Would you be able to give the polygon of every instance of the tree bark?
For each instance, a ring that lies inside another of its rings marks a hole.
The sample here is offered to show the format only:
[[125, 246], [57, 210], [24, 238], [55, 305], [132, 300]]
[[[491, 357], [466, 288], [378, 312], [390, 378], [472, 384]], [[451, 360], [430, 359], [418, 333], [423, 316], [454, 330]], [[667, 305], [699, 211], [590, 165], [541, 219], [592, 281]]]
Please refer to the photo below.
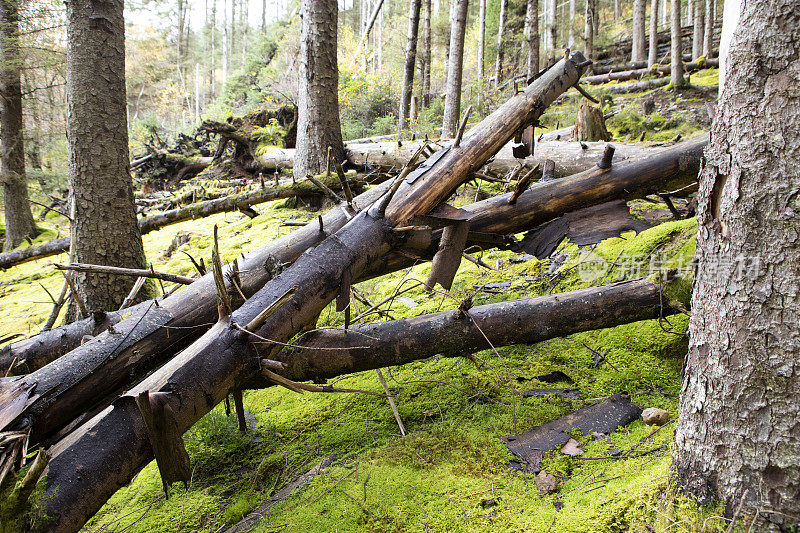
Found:
[[469, 0], [452, 0], [453, 4], [451, 11], [452, 16], [451, 21], [450, 44], [447, 68], [446, 90], [442, 134], [451, 137], [455, 135], [460, 119], [461, 87], [462, 83], [464, 40], [466, 27], [467, 11]]
[[577, 113], [575, 126], [572, 136], [572, 140], [583, 141], [608, 141], [612, 137], [606, 128], [602, 111], [599, 107], [595, 107], [588, 104], [581, 104]]
[[21, 86], [22, 59], [20, 54], [19, 37], [19, 13], [18, 0], [0, 0], [0, 122], [3, 126], [0, 130], [0, 181], [3, 185], [5, 221], [5, 236], [4, 251], [9, 251], [15, 248], [27, 238], [36, 238], [37, 230], [30, 206], [25, 169], [25, 162]]
[[430, 87], [431, 75], [431, 49], [432, 45], [431, 36], [431, 0], [422, 0], [422, 50], [420, 56], [421, 84], [421, 95], [422, 107], [426, 108], [430, 106], [430, 95], [431, 91]]
[[695, 60], [703, 55], [703, 51], [705, 31], [704, 28], [705, 3], [698, 0], [694, 2], [693, 25], [692, 50], [692, 59]]
[[695, 283], [688, 358], [681, 394], [675, 457], [679, 484], [701, 502], [720, 499], [726, 502], [729, 515], [736, 508], [755, 521], [755, 530], [788, 530], [800, 520], [800, 436], [798, 432], [800, 377], [800, 299], [800, 271], [797, 260], [800, 250], [797, 234], [797, 192], [800, 187], [800, 101], [796, 74], [800, 69], [800, 3], [796, 0], [744, 2], [730, 49], [726, 81], [712, 129], [712, 138], [700, 176], [696, 259], [699, 263]]
[[[72, 0], [67, 3], [67, 65], [68, 111], [67, 134], [69, 146], [69, 163], [68, 170], [71, 193], [71, 257], [75, 262], [134, 268], [146, 268], [146, 263], [141, 236], [137, 223], [131, 176], [129, 170], [128, 137], [126, 111], [124, 19], [122, 1]], [[80, 297], [91, 310], [117, 310], [136, 280], [106, 274], [82, 273], [75, 275]]]
[[538, 20], [539, 16], [538, 9], [538, 0], [528, 0], [526, 8], [525, 29], [525, 33], [527, 37], [528, 49], [527, 75], [529, 79], [536, 75], [540, 69], [539, 58], [540, 53], [539, 46], [540, 37], [539, 36], [539, 27]]
[[339, 161], [344, 160], [344, 154], [339, 113], [338, 90], [337, 33], [338, 5], [337, 0], [302, 0], [301, 5], [302, 25], [300, 43], [300, 57], [298, 103], [297, 147], [294, 162], [295, 177], [301, 178], [308, 174], [317, 174], [326, 167], [328, 146], [332, 147], [332, 157]]
[[409, 127], [409, 117], [415, 69], [421, 4], [421, 0], [411, 0], [409, 14], [409, 28], [406, 47], [405, 60], [403, 83], [401, 93], [398, 130], [401, 132]]
[[[522, 93], [513, 98], [474, 128], [461, 146], [451, 148], [450, 156], [426, 161], [419, 174], [410, 174], [391, 199], [383, 217], [380, 208], [361, 212], [333, 236], [302, 256], [296, 263], [266, 285], [231, 315], [221, 311], [219, 321], [201, 338], [171, 361], [114, 402], [112, 408], [104, 411], [59, 443], [45, 473], [47, 514], [55, 520], [45, 527], [50, 531], [77, 531], [119, 487], [123, 485], [153, 457], [143, 420], [136, 413], [135, 398], [145, 392], [163, 392], [162, 399], [172, 409], [179, 432], [183, 433], [227, 395], [259, 370], [250, 336], [239, 329], [246, 323], [257, 336], [278, 342], [266, 353], [269, 358], [287, 341], [305, 327], [314, 324], [319, 313], [338, 295], [343, 278], [357, 279], [366, 267], [387, 252], [394, 239], [391, 228], [415, 214], [425, 214], [447, 197], [468, 177], [471, 170], [480, 166], [522, 126], [532, 123], [557, 96], [576, 82], [582, 72], [584, 59], [580, 53], [563, 59]], [[292, 287], [304, 289], [292, 292], [286, 303], [265, 319], [256, 321], [266, 308], [291, 291]], [[74, 474], [77, 463], [85, 469], [79, 477]]]
[[650, 32], [649, 45], [649, 50], [647, 62], [648, 69], [658, 62], [658, 19], [657, 15], [659, 8], [659, 0], [651, 0]]
[[593, 23], [595, 8], [595, 0], [586, 0], [586, 6], [584, 28], [584, 37], [587, 56], [590, 60], [595, 60], [597, 56], [594, 47], [594, 28]]
[[682, 45], [681, 14], [681, 4], [680, 0], [670, 0], [671, 14], [671, 26], [670, 30], [671, 42], [671, 58], [670, 73], [672, 89], [676, 91], [684, 86], [684, 67], [682, 59], [683, 50]]
[[643, 61], [647, 60], [647, 55], [645, 49], [645, 24], [646, 0], [634, 0], [633, 8], [632, 29], [632, 44], [631, 61]]
[[498, 26], [497, 45], [497, 52], [495, 68], [494, 85], [496, 90], [499, 86], [501, 81], [503, 64], [504, 52], [503, 45], [504, 41], [505, 19], [508, 0], [501, 0]]
[[478, 72], [478, 78], [481, 82], [485, 82], [485, 48], [486, 8], [487, 0], [479, 0], [478, 31], [478, 50], [477, 54]]

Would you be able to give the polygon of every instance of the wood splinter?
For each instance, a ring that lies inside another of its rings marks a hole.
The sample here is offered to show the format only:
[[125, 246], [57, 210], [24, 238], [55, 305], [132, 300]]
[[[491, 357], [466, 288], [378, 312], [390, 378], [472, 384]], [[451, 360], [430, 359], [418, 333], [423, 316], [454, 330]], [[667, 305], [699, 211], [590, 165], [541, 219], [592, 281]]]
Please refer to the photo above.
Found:
[[542, 177], [539, 181], [544, 182], [551, 181], [555, 179], [554, 174], [555, 168], [555, 164], [553, 160], [547, 159], [544, 164], [543, 168]]
[[191, 478], [190, 460], [187, 452], [172, 408], [168, 402], [169, 393], [142, 391], [135, 400], [146, 427], [147, 432], [160, 473], [165, 493], [168, 499], [170, 484], [177, 481], [183, 481], [186, 487]]
[[212, 259], [213, 275], [217, 294], [218, 312], [218, 319], [223, 320], [230, 316], [232, 312], [232, 305], [225, 284], [222, 264], [219, 252], [218, 231], [217, 225], [214, 225], [213, 232], [213, 240]]
[[276, 312], [293, 297], [299, 287], [296, 285], [290, 288], [274, 302], [260, 313], [244, 327], [245, 331], [252, 333], [258, 330], [270, 316]]
[[527, 189], [531, 182], [535, 174], [539, 167], [539, 164], [537, 163], [520, 179], [519, 179], [511, 196], [508, 201], [508, 205], [514, 205], [521, 194]]
[[441, 237], [439, 248], [433, 258], [430, 273], [425, 285], [426, 290], [432, 291], [437, 282], [448, 291], [451, 287], [456, 273], [460, 265], [462, 254], [466, 244], [470, 224], [468, 220], [458, 220], [444, 228]]
[[241, 389], [233, 389], [232, 394], [234, 401], [234, 405], [237, 418], [238, 430], [241, 432], [246, 432], [247, 428], [247, 424], [243, 404], [243, 395]]
[[263, 367], [261, 372], [264, 377], [276, 384], [298, 393], [309, 392], [336, 393], [355, 393], [386, 397], [383, 393], [354, 389], [348, 389], [332, 387], [327, 385], [321, 386], [292, 381]]
[[611, 168], [612, 164], [613, 156], [616, 148], [612, 145], [608, 144], [605, 147], [603, 154], [601, 158], [597, 163], [597, 166], [601, 169], [607, 169]]

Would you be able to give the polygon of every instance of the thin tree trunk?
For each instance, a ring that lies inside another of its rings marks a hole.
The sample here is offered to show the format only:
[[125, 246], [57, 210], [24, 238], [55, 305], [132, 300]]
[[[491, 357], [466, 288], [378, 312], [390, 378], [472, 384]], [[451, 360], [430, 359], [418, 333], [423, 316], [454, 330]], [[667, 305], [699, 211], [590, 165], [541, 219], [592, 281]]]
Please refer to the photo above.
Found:
[[660, 3], [659, 15], [660, 25], [665, 28], [669, 26], [669, 20], [667, 4], [667, 0], [662, 0]]
[[684, 71], [682, 57], [683, 52], [682, 43], [681, 18], [681, 4], [680, 0], [671, 0], [671, 26], [670, 30], [671, 44], [671, 85], [673, 90], [677, 90], [683, 87], [685, 83], [684, 78]]
[[405, 57], [404, 75], [401, 93], [398, 129], [401, 132], [409, 127], [409, 114], [412, 94], [415, 69], [419, 24], [421, 4], [421, 0], [410, 0], [409, 25]]
[[236, 46], [236, 32], [237, 22], [236, 18], [237, 8], [237, 2], [240, 0], [231, 0], [231, 9], [229, 45], [229, 54], [228, 58], [229, 64], [229, 70], [232, 71], [234, 63], [234, 58], [237, 47]]
[[222, 22], [223, 30], [222, 53], [222, 91], [227, 82], [229, 63], [230, 45], [229, 38], [230, 40], [228, 21], [228, 11], [227, 4], [228, 0], [223, 0], [223, 18]]
[[[133, 268], [145, 268], [146, 264], [140, 231], [137, 224], [132, 182], [129, 170], [128, 137], [126, 113], [125, 60], [125, 39], [122, 1], [102, 4], [67, 2], [67, 67], [70, 74], [67, 79], [69, 120], [66, 125], [69, 148], [68, 172], [71, 191], [71, 259], [76, 262]], [[128, 294], [135, 280], [110, 274], [75, 274], [79, 294], [90, 310], [116, 310]], [[104, 24], [95, 23], [101, 12]]]
[[645, 24], [646, 0], [634, 0], [633, 8], [632, 31], [632, 48], [631, 61], [635, 62], [647, 60], [647, 55], [645, 49]]
[[693, 26], [692, 49], [692, 59], [695, 60], [703, 54], [704, 37], [705, 33], [704, 28], [705, 3], [698, 0], [694, 2]]
[[241, 12], [242, 34], [242, 56], [241, 60], [242, 70], [245, 70], [246, 59], [247, 49], [247, 44], [249, 21], [248, 19], [249, 15], [249, 0], [242, 0]]
[[217, 0], [211, 0], [210, 38], [210, 49], [211, 47], [210, 62], [209, 82], [211, 93], [211, 97], [213, 100], [216, 96], [216, 43], [217, 39], [216, 20]]
[[262, 33], [266, 33], [267, 23], [267, 0], [262, 0], [261, 23], [261, 29]]
[[17, 0], [0, 0], [0, 122], [2, 126], [0, 131], [0, 181], [3, 185], [5, 220], [5, 241], [3, 249], [7, 251], [14, 249], [27, 238], [33, 238], [38, 234], [30, 206], [25, 168], [25, 158], [21, 87], [21, 75], [22, 61], [19, 44], [19, 13]]
[[423, 45], [422, 52], [420, 56], [421, 70], [421, 91], [422, 107], [426, 108], [430, 106], [431, 80], [432, 42], [431, 27], [431, 0], [423, 0], [422, 11], [423, 24], [422, 29], [422, 39]]
[[302, 177], [308, 174], [317, 174], [326, 167], [328, 147], [332, 147], [332, 155], [338, 162], [344, 159], [344, 152], [339, 113], [338, 88], [337, 39], [338, 0], [303, 0], [301, 4], [302, 22], [300, 49], [297, 140], [294, 167], [295, 176]]
[[649, 52], [646, 66], [651, 67], [658, 62], [658, 19], [657, 15], [659, 8], [659, 0], [651, 0], [650, 32], [649, 47]]
[[463, 67], [464, 39], [465, 35], [468, 4], [469, 0], [452, 0], [453, 6], [451, 10], [452, 17], [451, 22], [450, 43], [447, 72], [446, 90], [442, 134], [448, 136], [454, 136], [460, 119], [461, 88]]
[[613, 0], [614, 20], [619, 20], [621, 15], [620, 10], [620, 0]]
[[574, 24], [575, 20], [576, 8], [575, 0], [569, 0], [569, 11], [568, 34], [568, 46], [570, 49], [574, 49], [575, 39]]
[[548, 59], [556, 57], [557, 37], [557, 0], [544, 0], [545, 4], [545, 41], [544, 45]]
[[714, 21], [715, 14], [714, 13], [715, 4], [714, 0], [705, 0], [705, 21], [703, 47], [703, 56], [707, 59], [712, 57], [713, 51], [713, 43]]
[[494, 85], [495, 89], [497, 89], [501, 82], [503, 64], [504, 52], [503, 46], [504, 42], [505, 19], [508, 0], [501, 0], [498, 28], [497, 45], [497, 52], [495, 68]]
[[528, 44], [528, 54], [527, 75], [529, 79], [536, 75], [540, 69], [539, 58], [539, 43], [540, 41], [538, 20], [539, 16], [538, 9], [538, 0], [527, 0], [525, 26]]
[[478, 78], [481, 82], [485, 82], [485, 43], [486, 11], [486, 6], [487, 0], [479, 0], [478, 31], [478, 51], [477, 55], [478, 71]]
[[741, 16], [731, 43], [725, 82], [700, 178], [698, 201], [698, 230], [695, 259], [698, 265], [689, 330], [689, 346], [680, 398], [675, 457], [678, 484], [701, 503], [723, 500], [728, 510], [748, 519], [734, 525], [756, 531], [791, 531], [800, 516], [800, 433], [797, 426], [800, 419], [800, 326], [800, 270], [797, 259], [800, 253], [796, 207], [789, 207], [800, 188], [800, 100], [796, 74], [800, 69], [800, 1], [794, 0], [742, 2]]
[[593, 23], [595, 8], [595, 0], [586, 0], [586, 9], [584, 25], [584, 36], [587, 58], [593, 60], [596, 58], [596, 53], [594, 47], [594, 27]]

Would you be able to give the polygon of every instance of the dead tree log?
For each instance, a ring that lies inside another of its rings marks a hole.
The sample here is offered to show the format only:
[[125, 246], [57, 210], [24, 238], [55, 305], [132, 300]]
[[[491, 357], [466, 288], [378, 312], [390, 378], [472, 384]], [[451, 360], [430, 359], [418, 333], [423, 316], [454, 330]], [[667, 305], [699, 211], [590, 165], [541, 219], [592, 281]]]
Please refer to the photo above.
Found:
[[[163, 393], [160, 397], [172, 411], [179, 431], [184, 432], [242, 382], [259, 371], [259, 359], [253, 347], [251, 334], [274, 344], [267, 354], [276, 353], [286, 341], [304, 327], [313, 325], [322, 309], [350, 284], [344, 281], [358, 278], [367, 266], [382, 256], [397, 237], [392, 227], [412, 216], [429, 212], [450, 194], [519, 130], [535, 121], [555, 98], [578, 81], [587, 61], [577, 52], [558, 63], [521, 93], [512, 98], [473, 129], [458, 146], [430, 158], [400, 182], [393, 197], [388, 195], [369, 210], [359, 213], [339, 231], [305, 254], [230, 315], [221, 304], [218, 323], [196, 342], [113, 403], [112, 407], [74, 431], [57, 445], [47, 471], [45, 492], [46, 512], [55, 520], [46, 526], [47, 531], [77, 531], [117, 489], [123, 485], [153, 457], [144, 422], [135, 407], [135, 398], [142, 393]], [[264, 311], [278, 300], [286, 300], [285, 304], [264, 319]], [[77, 477], [74, 471], [79, 463], [85, 469]], [[220, 266], [217, 285], [222, 284]], [[302, 287], [286, 299], [293, 288]]]
[[579, 108], [576, 119], [575, 127], [572, 133], [572, 140], [583, 141], [607, 141], [611, 139], [611, 135], [606, 128], [604, 117], [601, 109], [584, 103]]
[[[282, 198], [289, 198], [294, 196], [319, 195], [320, 191], [308, 182], [301, 181], [291, 185], [280, 185], [276, 187], [267, 187], [253, 191], [240, 193], [170, 210], [142, 218], [138, 222], [142, 235], [172, 224], [193, 219], [206, 217], [218, 213], [245, 209], [254, 205]], [[30, 261], [69, 251], [70, 238], [66, 237], [35, 246], [0, 254], [0, 269], [6, 269]], [[351, 183], [352, 188], [361, 188], [365, 183], [354, 179]], [[340, 188], [338, 179], [332, 177], [328, 186]]]
[[[621, 164], [614, 160], [610, 170], [593, 169], [569, 178], [534, 185], [522, 194], [513, 206], [507, 203], [511, 193], [463, 207], [470, 215], [471, 231], [478, 233], [515, 234], [574, 210], [621, 198], [628, 200], [661, 191], [678, 188], [695, 180], [707, 137], [701, 136], [666, 149], [655, 156], [637, 162]], [[171, 316], [162, 329], [150, 334], [150, 342], [135, 343], [121, 351], [120, 357], [128, 357], [128, 351], [160, 348], [139, 363], [146, 369], [184, 344], [198, 337], [205, 329], [196, 325], [213, 321], [216, 303], [211, 276], [207, 275], [183, 290], [159, 302], [159, 309], [167, 311]], [[90, 318], [0, 348], [0, 369], [8, 368], [16, 359], [16, 372], [30, 372], [52, 361], [79, 345], [84, 336], [97, 334], [105, 323], [116, 324], [127, 310], [132, 315], [115, 329], [126, 333], [140, 321], [145, 310], [153, 307], [152, 301], [118, 313], [108, 313], [100, 323]], [[245, 256], [240, 267], [243, 293], [248, 297], [266, 283], [282, 265], [293, 262], [300, 254], [343, 226], [346, 220], [344, 213], [338, 206], [323, 217], [324, 232], [319, 232], [319, 223], [315, 221]], [[91, 367], [93, 360], [100, 360], [108, 355], [93, 346], [100, 340], [94, 340], [68, 356], [72, 362], [57, 365], [29, 377], [39, 390], [50, 390], [73, 378], [69, 377], [78, 369]], [[414, 263], [405, 254], [391, 254], [374, 264], [364, 276], [371, 277], [394, 271]], [[81, 388], [63, 401], [65, 405], [79, 407], [74, 417], [88, 408], [87, 400], [108, 389], [91, 389], [109, 383], [106, 377], [86, 385], [91, 392], [87, 398]], [[357, 197], [354, 202], [359, 206], [367, 205], [387, 190], [390, 184], [385, 183]], [[426, 254], [429, 259], [438, 248], [435, 238]], [[470, 242], [487, 248], [495, 245], [474, 240]], [[46, 412], [47, 404], [30, 412]], [[116, 387], [125, 385], [116, 378]], [[54, 395], [63, 394], [61, 390], [53, 390]]]
[[[295, 381], [313, 380], [317, 382], [344, 374], [403, 364], [439, 354], [453, 355], [516, 344], [530, 344], [575, 333], [670, 315], [677, 312], [658, 286], [644, 279], [639, 279], [541, 297], [534, 297], [474, 307], [464, 311], [458, 309], [397, 320], [374, 323], [347, 329], [325, 329], [313, 331], [303, 336], [300, 348], [285, 351], [274, 357], [287, 366], [280, 375]], [[258, 378], [251, 385], [270, 385], [262, 378]], [[690, 302], [679, 302], [685, 308]], [[334, 346], [337, 350], [324, 350]]]
[[[671, 70], [671, 66], [667, 65], [653, 68], [644, 68], [626, 71], [612, 72], [600, 75], [587, 76], [581, 79], [581, 83], [588, 84], [600, 84], [612, 81], [624, 81], [637, 79], [647, 75], [665, 76], [670, 74]], [[685, 63], [684, 68], [685, 72], [690, 72], [711, 67], [719, 67], [719, 59], [706, 59], [706, 61]]]

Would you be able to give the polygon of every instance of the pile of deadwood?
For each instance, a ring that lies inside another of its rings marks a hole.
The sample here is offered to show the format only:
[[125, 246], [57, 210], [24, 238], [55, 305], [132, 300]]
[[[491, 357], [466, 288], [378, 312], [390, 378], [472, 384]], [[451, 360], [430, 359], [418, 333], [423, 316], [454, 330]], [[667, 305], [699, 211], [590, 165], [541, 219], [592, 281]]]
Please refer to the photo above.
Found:
[[[576, 83], [589, 62], [578, 52], [558, 62], [475, 127], [439, 148], [421, 142], [397, 176], [340, 203], [316, 220], [225, 266], [215, 244], [211, 272], [172, 295], [109, 314], [102, 313], [3, 348], [3, 358], [13, 371], [26, 373], [0, 381], [0, 476], [5, 484], [17, 483], [7, 505], [21, 509], [40, 475], [45, 491], [37, 501], [51, 520], [35, 529], [47, 531], [77, 531], [108, 499], [155, 456], [165, 488], [175, 481], [188, 481], [191, 469], [181, 435], [231, 393], [241, 416], [241, 390], [278, 385], [297, 391], [337, 392], [341, 389], [316, 384], [341, 374], [401, 364], [438, 354], [455, 355], [496, 346], [531, 342], [675, 313], [679, 305], [664, 296], [660, 284], [641, 279], [560, 294], [473, 307], [466, 301], [453, 310], [408, 319], [314, 331], [320, 312], [333, 301], [347, 323], [351, 288], [354, 283], [429, 260], [433, 261], [427, 288], [439, 284], [449, 289], [466, 247], [490, 248], [511, 246], [514, 235], [591, 206], [684, 188], [695, 181], [705, 138], [675, 145], [643, 158], [619, 163], [610, 147], [580, 172], [554, 179], [551, 164], [544, 165], [543, 179], [531, 185], [538, 172], [520, 169], [513, 191], [456, 209], [445, 202], [458, 187], [475, 176], [517, 134], [536, 122], [548, 105]], [[23, 479], [14, 472], [34, 455], [31, 468]]]

